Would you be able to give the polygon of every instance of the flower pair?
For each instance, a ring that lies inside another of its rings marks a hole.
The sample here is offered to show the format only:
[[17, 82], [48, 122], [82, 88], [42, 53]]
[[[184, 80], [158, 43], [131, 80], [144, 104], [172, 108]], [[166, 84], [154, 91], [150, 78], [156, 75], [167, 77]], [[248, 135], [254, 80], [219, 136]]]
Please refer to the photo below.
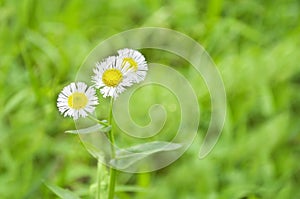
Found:
[[147, 72], [148, 68], [145, 58], [141, 53], [135, 50], [126, 48], [118, 51], [118, 56], [111, 56], [100, 62], [97, 62], [93, 71], [92, 82], [95, 84], [91, 87], [88, 87], [85, 83], [81, 82], [73, 83], [65, 87], [59, 95], [57, 101], [57, 106], [59, 110], [65, 117], [68, 116], [78, 119], [80, 117], [86, 117], [90, 113], [94, 112], [96, 104], [98, 106], [98, 100], [95, 88], [99, 89], [104, 98], [108, 96], [115, 98], [129, 87], [144, 80]]

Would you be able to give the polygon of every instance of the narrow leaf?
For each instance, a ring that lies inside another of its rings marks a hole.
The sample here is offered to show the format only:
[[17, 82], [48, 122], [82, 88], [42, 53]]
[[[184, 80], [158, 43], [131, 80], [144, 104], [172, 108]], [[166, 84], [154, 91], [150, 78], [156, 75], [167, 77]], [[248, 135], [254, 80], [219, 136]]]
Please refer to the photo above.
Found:
[[162, 151], [170, 151], [175, 150], [181, 147], [181, 144], [169, 142], [159, 141], [152, 141], [154, 142], [150, 142], [133, 146], [125, 149], [121, 149], [117, 151], [116, 152], [117, 157], [120, 158], [125, 158], [132, 155], [137, 153], [146, 154], [151, 154]]
[[81, 198], [74, 193], [67, 189], [64, 189], [53, 184], [48, 182], [44, 182], [45, 185], [54, 193], [58, 196], [63, 199], [79, 199]]
[[85, 134], [97, 132], [104, 133], [110, 131], [111, 127], [112, 126], [105, 126], [100, 124], [96, 124], [96, 125], [86, 128], [82, 129], [71, 130], [65, 131], [65, 133], [80, 134]]
[[153, 141], [155, 142], [151, 142], [143, 144], [136, 145], [125, 149], [123, 149], [116, 151], [116, 158], [112, 159], [110, 162], [113, 166], [119, 169], [124, 169], [128, 167], [138, 161], [142, 159], [155, 153], [167, 151], [171, 151], [179, 149], [182, 145], [177, 143], [166, 142], [160, 141]]

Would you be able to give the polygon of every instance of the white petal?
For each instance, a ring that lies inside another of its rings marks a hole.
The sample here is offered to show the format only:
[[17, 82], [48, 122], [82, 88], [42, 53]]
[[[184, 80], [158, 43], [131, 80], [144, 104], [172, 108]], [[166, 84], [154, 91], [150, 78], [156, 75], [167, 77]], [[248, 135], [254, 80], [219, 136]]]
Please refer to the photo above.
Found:
[[[98, 104], [98, 98], [97, 98], [95, 89], [91, 87], [88, 87], [85, 83], [81, 82], [76, 82], [78, 83], [72, 83], [64, 88], [60, 94], [58, 95], [57, 104], [58, 109], [60, 113], [64, 115], [64, 117], [69, 116], [75, 118], [73, 119], [77, 119], [80, 117], [85, 117], [89, 114], [87, 113], [91, 113], [95, 110], [94, 106]], [[80, 109], [76, 110], [69, 106], [68, 101], [69, 96], [73, 94], [74, 92], [78, 92], [82, 93], [87, 97], [88, 101], [86, 106]]]

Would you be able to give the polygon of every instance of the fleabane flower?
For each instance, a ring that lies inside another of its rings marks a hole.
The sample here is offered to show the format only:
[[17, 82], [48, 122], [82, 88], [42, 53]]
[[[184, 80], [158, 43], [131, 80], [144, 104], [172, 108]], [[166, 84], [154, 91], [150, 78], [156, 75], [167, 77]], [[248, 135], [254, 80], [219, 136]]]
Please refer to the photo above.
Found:
[[63, 116], [64, 114], [64, 117], [68, 116], [72, 117], [76, 120], [80, 117], [85, 117], [89, 115], [87, 114], [93, 113], [95, 109], [95, 107], [98, 103], [98, 99], [96, 95], [96, 90], [92, 87], [88, 87], [85, 83], [81, 82], [76, 82], [78, 83], [72, 83], [65, 87], [63, 89], [59, 95], [57, 101], [57, 105], [58, 109]]
[[127, 66], [122, 66], [122, 60], [114, 56], [112, 56], [107, 58], [104, 61], [95, 63], [97, 64], [93, 71], [95, 73], [92, 77], [92, 82], [94, 82], [96, 88], [100, 89], [101, 94], [105, 97], [110, 96], [114, 98], [115, 98], [121, 93], [126, 90], [126, 86], [127, 88], [133, 84], [132, 73], [132, 69]]
[[138, 83], [144, 80], [146, 76], [148, 68], [147, 63], [144, 56], [138, 51], [136, 50], [126, 48], [124, 49], [118, 50], [118, 59], [121, 59], [122, 61], [122, 67], [132, 69], [133, 73], [133, 76], [132, 76], [134, 83]]

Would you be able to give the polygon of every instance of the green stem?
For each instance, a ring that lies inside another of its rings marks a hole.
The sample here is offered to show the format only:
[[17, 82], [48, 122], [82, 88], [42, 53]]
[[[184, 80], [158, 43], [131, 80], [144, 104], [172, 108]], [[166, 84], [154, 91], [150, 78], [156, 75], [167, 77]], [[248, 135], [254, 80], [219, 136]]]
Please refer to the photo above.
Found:
[[107, 126], [111, 125], [107, 123], [99, 120], [91, 115], [88, 115], [88, 118], [92, 119], [91, 120], [95, 121], [100, 124], [107, 127]]
[[101, 165], [102, 167], [100, 160], [98, 160], [97, 167], [97, 188], [96, 199], [101, 199], [101, 195], [100, 197], [101, 193], [100, 193], [101, 191], [101, 182], [102, 178], [101, 171]]
[[[111, 167], [110, 168], [110, 177], [109, 186], [108, 199], [113, 199], [114, 197], [115, 188], [116, 174], [116, 170]], [[102, 178], [101, 171], [102, 164], [99, 159], [98, 161], [97, 168], [97, 188], [96, 199], [101, 199], [101, 182]], [[109, 104], [108, 122], [106, 123], [99, 120], [90, 115], [88, 117], [93, 120], [97, 122], [102, 125], [107, 126], [111, 126], [112, 124], [112, 114], [113, 102], [113, 98], [111, 98], [110, 105]], [[115, 156], [114, 142], [114, 138], [113, 134], [112, 129], [108, 132], [109, 139], [111, 143], [111, 157], [114, 158]]]
[[[114, 145], [115, 143], [113, 134], [112, 127], [111, 129], [108, 133], [109, 135], [109, 139], [111, 143], [111, 151], [112, 155], [111, 155], [113, 159], [115, 156], [115, 150]], [[112, 114], [113, 102], [113, 98], [111, 98], [109, 111], [108, 120], [108, 125], [112, 126]]]
[[[111, 165], [110, 170], [110, 179], [109, 186], [108, 199], [113, 199], [114, 197], [115, 189], [116, 175], [116, 171]], [[111, 129], [109, 132], [109, 137], [111, 144], [111, 157], [114, 158], [115, 158], [115, 150], [114, 145], [115, 143], [112, 128]], [[112, 125], [112, 114], [113, 102], [113, 98], [111, 98], [110, 105], [108, 120], [108, 124], [111, 125]]]

